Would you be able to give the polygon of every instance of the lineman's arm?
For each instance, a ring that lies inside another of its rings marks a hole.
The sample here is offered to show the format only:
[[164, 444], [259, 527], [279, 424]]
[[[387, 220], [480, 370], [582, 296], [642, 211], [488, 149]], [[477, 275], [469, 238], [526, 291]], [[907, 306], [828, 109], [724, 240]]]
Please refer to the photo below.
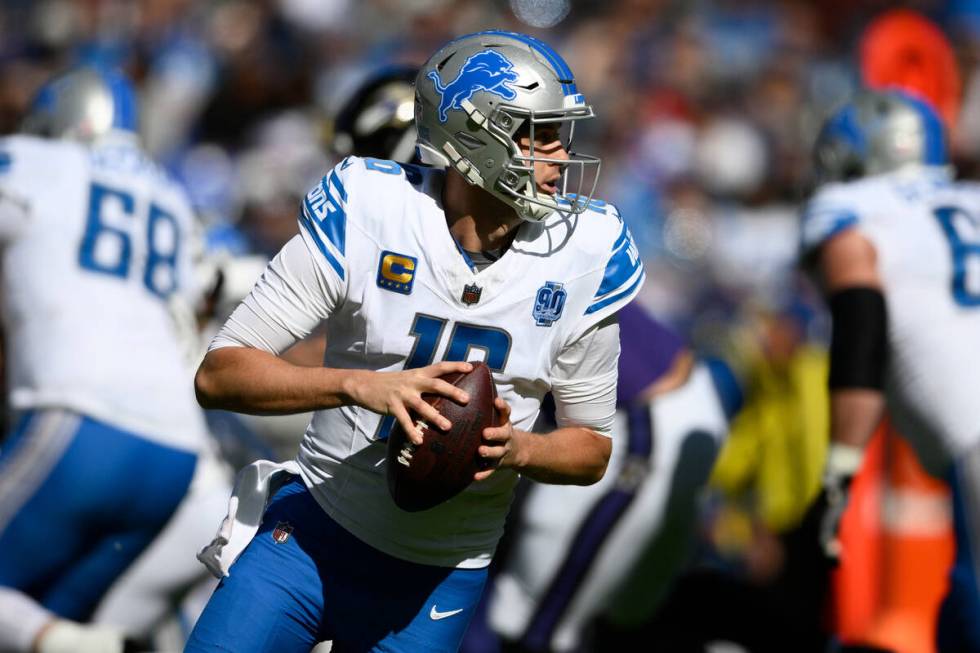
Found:
[[854, 229], [847, 229], [835, 235], [821, 247], [820, 268], [825, 292], [829, 300], [833, 321], [830, 363], [831, 441], [825, 466], [822, 491], [815, 504], [815, 514], [819, 515], [818, 538], [825, 555], [831, 560], [837, 560], [842, 551], [838, 533], [848, 499], [850, 482], [859, 469], [865, 447], [882, 417], [884, 409], [883, 384], [887, 345], [887, 316], [881, 280], [877, 271], [876, 253], [870, 242]]
[[[618, 325], [613, 315], [597, 324], [561, 355], [553, 371], [552, 390], [556, 404], [556, 416], [559, 428], [545, 435], [515, 429], [510, 421], [510, 408], [501, 398], [496, 401], [504, 423], [500, 427], [486, 429], [483, 436], [491, 443], [480, 447], [480, 452], [492, 465], [512, 468], [534, 480], [545, 483], [587, 485], [597, 482], [605, 472], [612, 449], [611, 431], [615, 413], [619, 333]], [[493, 470], [477, 473], [476, 480], [488, 477]]]
[[831, 441], [834, 446], [861, 450], [869, 440], [883, 415], [884, 401], [882, 390], [887, 343], [887, 318], [875, 251], [870, 242], [855, 229], [848, 229], [833, 237], [821, 247], [820, 268], [825, 292], [831, 307], [833, 322], [830, 380], [831, 392]]
[[450, 372], [471, 370], [469, 363], [444, 362], [422, 368], [393, 372], [303, 367], [278, 357], [291, 345], [308, 334], [331, 314], [338, 302], [336, 291], [313, 260], [301, 238], [297, 236], [273, 259], [249, 295], [233, 313], [215, 338], [195, 377], [195, 388], [201, 406], [258, 414], [285, 414], [357, 404], [376, 412], [395, 416], [412, 440], [420, 445], [421, 435], [414, 426], [408, 412], [412, 408], [423, 418], [447, 429], [449, 423], [420, 398], [422, 393], [436, 393], [451, 397], [462, 403], [468, 401], [467, 394], [436, 377]]

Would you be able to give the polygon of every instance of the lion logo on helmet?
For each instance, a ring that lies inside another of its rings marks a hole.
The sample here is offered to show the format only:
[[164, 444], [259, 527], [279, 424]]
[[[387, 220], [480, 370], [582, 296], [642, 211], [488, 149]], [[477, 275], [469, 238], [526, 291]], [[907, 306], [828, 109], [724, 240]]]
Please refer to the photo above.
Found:
[[478, 91], [490, 92], [506, 100], [516, 99], [516, 91], [508, 86], [518, 79], [518, 74], [513, 71], [513, 63], [497, 51], [485, 50], [472, 55], [464, 62], [455, 79], [447, 84], [443, 85], [437, 71], [430, 71], [427, 76], [433, 81], [436, 91], [440, 94], [439, 117], [441, 123], [445, 123], [448, 119], [447, 111], [451, 109], [462, 110], [462, 102], [468, 100]]

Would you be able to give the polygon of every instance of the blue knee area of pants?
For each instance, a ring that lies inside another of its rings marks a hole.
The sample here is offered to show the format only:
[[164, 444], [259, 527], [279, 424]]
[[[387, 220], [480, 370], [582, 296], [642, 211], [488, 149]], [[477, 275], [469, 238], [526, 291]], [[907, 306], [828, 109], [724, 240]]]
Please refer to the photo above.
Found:
[[956, 543], [956, 554], [954, 564], [951, 570], [949, 590], [941, 606], [937, 631], [937, 644], [940, 651], [953, 651], [967, 653], [980, 653], [980, 597], [973, 556], [972, 540], [980, 534], [971, 533], [965, 513], [970, 508], [964, 499], [964, 492], [959, 479], [960, 470], [955, 465], [948, 478], [952, 494], [954, 528]]
[[59, 616], [86, 620], [109, 586], [149, 544], [173, 513], [190, 484], [196, 463], [195, 454], [161, 445], [133, 433], [67, 411], [39, 410], [24, 415], [0, 452], [0, 585], [17, 588], [33, 597]]
[[462, 570], [417, 564], [400, 560], [366, 545], [337, 524], [322, 510], [300, 480], [296, 478], [278, 491], [269, 505], [259, 531], [216, 590], [192, 632], [185, 651], [231, 651], [245, 653], [274, 650], [283, 653], [307, 651], [318, 641], [333, 640], [335, 651], [376, 651], [413, 653], [417, 651], [456, 651], [480, 598], [487, 576], [486, 569]]

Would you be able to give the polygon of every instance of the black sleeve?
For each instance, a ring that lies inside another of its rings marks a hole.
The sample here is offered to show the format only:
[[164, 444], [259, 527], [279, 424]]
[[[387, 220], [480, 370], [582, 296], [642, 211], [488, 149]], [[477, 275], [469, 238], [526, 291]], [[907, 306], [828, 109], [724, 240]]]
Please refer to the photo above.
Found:
[[833, 326], [830, 354], [830, 367], [829, 384], [831, 389], [850, 388], [864, 388], [882, 390], [884, 383], [885, 368], [887, 361], [887, 313], [885, 300], [880, 290], [867, 287], [856, 287], [843, 290], [832, 295], [829, 300]]

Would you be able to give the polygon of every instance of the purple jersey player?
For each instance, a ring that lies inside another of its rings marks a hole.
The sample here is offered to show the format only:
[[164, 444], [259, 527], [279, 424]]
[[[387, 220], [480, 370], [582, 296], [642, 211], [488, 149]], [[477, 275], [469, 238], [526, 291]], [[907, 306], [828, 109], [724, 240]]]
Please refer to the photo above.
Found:
[[[728, 421], [741, 401], [732, 376], [721, 362], [699, 360], [678, 336], [634, 302], [620, 311], [621, 353], [619, 364], [618, 409], [613, 452], [605, 479], [591, 487], [532, 486], [519, 522], [513, 551], [495, 582], [489, 600], [489, 626], [516, 651], [573, 651], [579, 646], [584, 626], [602, 612], [614, 622], [626, 625], [648, 618], [686, 556], [696, 517], [695, 493], [703, 487], [728, 429]], [[641, 582], [634, 581], [632, 572], [642, 564], [644, 571]]]

